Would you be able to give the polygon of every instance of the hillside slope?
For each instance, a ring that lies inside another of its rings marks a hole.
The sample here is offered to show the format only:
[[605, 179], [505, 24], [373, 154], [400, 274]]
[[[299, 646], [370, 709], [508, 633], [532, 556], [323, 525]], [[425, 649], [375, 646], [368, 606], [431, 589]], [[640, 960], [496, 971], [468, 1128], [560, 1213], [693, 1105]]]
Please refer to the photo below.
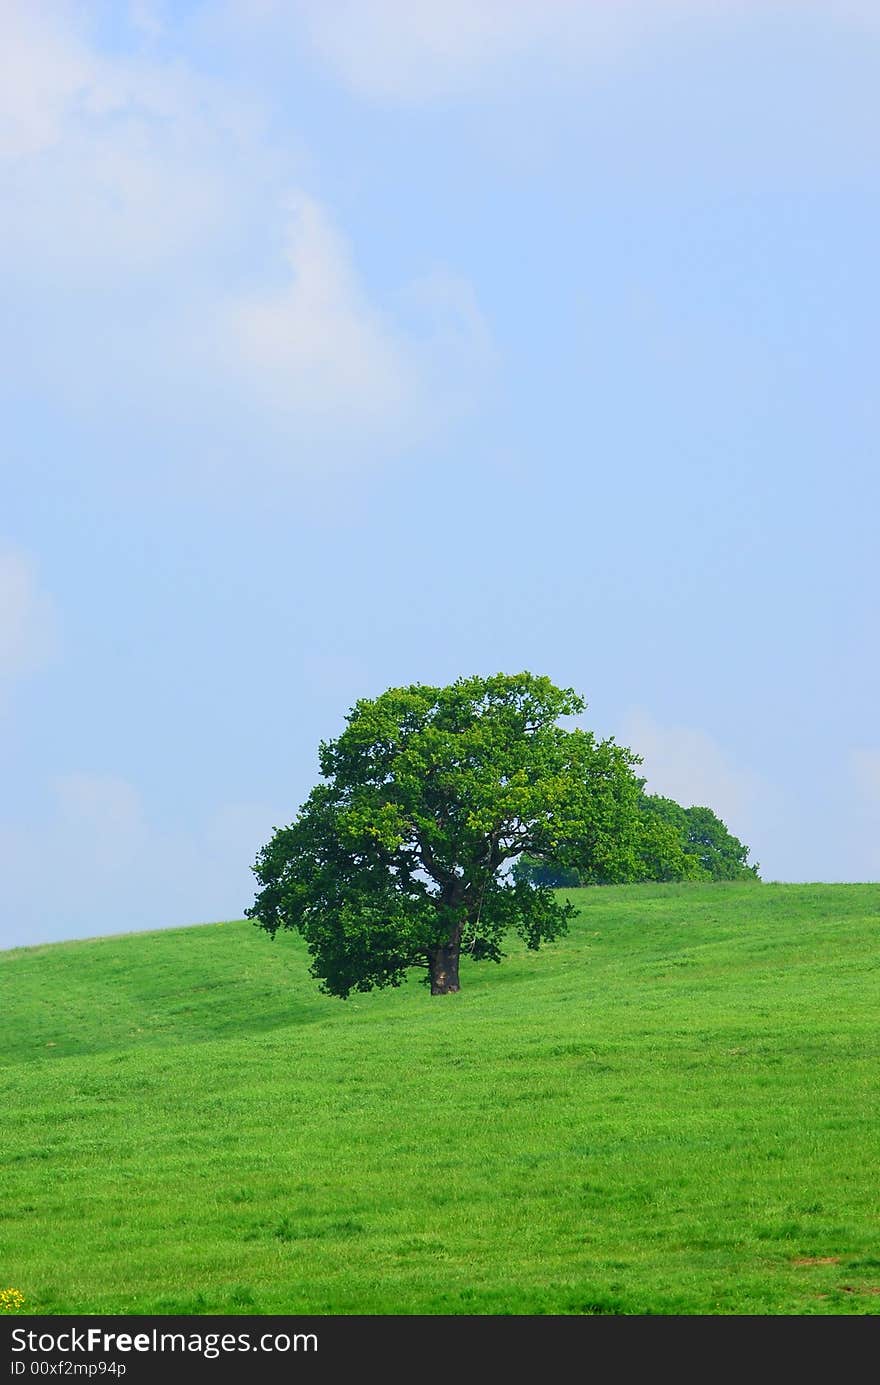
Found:
[[880, 1243], [877, 1226], [880, 886], [674, 885], [574, 890], [581, 913], [569, 936], [535, 955], [513, 946], [505, 963], [465, 967], [461, 995], [432, 1000], [420, 985], [340, 1001], [319, 995], [298, 938], [268, 939], [248, 923], [227, 923], [0, 953], [0, 1081], [4, 1151], [0, 1176], [0, 1285], [21, 1288], [32, 1312], [631, 1313], [874, 1313], [880, 1310]]

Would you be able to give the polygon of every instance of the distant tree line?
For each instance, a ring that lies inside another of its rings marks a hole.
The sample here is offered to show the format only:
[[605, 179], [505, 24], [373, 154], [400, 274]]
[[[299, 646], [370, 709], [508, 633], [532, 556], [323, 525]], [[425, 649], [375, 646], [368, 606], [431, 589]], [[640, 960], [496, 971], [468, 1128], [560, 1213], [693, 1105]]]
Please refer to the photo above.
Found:
[[733, 835], [722, 820], [708, 806], [683, 807], [672, 799], [643, 793], [639, 796], [637, 829], [629, 852], [617, 856], [611, 869], [595, 866], [588, 870], [578, 869], [553, 860], [550, 856], [539, 858], [524, 852], [513, 867], [512, 874], [518, 882], [552, 889], [597, 884], [688, 881], [755, 881], [759, 879], [759, 865], [748, 864], [749, 848]]

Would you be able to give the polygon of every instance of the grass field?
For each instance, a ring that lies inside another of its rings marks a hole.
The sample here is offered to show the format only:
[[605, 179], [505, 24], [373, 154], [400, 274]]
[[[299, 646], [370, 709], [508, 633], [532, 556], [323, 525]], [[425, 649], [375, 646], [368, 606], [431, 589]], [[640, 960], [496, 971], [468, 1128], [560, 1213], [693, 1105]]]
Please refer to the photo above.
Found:
[[1, 1103], [0, 1286], [19, 1288], [33, 1313], [870, 1314], [880, 1310], [880, 885], [669, 885], [575, 890], [580, 914], [568, 937], [535, 955], [513, 946], [505, 963], [465, 967], [461, 995], [432, 999], [419, 984], [342, 1002], [319, 995], [298, 938], [268, 938], [243, 921], [0, 953], [0, 1099]]

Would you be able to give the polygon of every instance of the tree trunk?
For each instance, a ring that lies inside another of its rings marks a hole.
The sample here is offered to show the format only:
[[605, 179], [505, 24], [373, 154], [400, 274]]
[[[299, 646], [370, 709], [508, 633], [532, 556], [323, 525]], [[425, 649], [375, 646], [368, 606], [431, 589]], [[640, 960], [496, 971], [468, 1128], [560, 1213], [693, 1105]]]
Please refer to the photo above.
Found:
[[459, 971], [460, 937], [456, 936], [447, 943], [431, 949], [429, 953], [430, 981], [431, 995], [443, 995], [460, 991]]

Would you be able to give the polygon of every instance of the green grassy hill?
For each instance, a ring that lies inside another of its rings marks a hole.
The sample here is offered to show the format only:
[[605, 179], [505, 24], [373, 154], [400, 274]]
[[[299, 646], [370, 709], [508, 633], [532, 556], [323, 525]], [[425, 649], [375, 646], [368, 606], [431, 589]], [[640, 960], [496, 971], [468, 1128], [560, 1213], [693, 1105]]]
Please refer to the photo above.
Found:
[[461, 995], [432, 999], [420, 985], [340, 1001], [319, 995], [298, 938], [269, 939], [243, 921], [0, 953], [0, 1287], [18, 1287], [34, 1313], [875, 1313], [880, 1311], [880, 1122], [880, 886], [669, 885], [572, 891], [581, 911], [568, 937], [535, 955], [516, 946], [502, 965], [465, 966]]

